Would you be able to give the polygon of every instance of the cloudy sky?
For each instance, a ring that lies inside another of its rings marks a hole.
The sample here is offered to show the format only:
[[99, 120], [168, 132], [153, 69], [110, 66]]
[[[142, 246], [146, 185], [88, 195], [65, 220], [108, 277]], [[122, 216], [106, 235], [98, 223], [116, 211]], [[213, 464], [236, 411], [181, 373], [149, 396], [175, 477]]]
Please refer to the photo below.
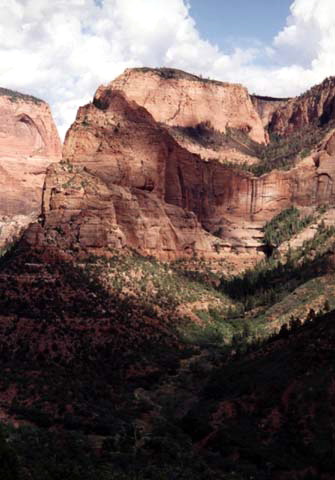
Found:
[[211, 78], [242, 83], [248, 87], [250, 92], [275, 96], [290, 96], [298, 94], [330, 75], [335, 75], [335, 15], [334, 0], [110, 0], [0, 0], [0, 86], [14, 89], [35, 95], [49, 101], [62, 137], [73, 120], [78, 107], [91, 99], [97, 87], [112, 80], [126, 68], [137, 66], [166, 66], [179, 68]]

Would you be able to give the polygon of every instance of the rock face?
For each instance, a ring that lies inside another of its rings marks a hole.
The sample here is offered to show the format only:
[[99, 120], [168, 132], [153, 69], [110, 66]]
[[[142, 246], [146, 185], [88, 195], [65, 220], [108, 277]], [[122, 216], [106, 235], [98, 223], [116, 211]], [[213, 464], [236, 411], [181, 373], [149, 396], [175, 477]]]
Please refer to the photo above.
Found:
[[4, 89], [0, 89], [0, 221], [0, 248], [4, 245], [40, 213], [40, 209], [43, 184], [47, 167], [51, 162], [59, 161], [61, 157], [61, 143], [48, 106], [46, 103], [33, 97]]
[[[266, 143], [266, 135], [261, 121], [258, 114], [253, 105], [247, 89], [240, 85], [208, 80], [180, 71], [172, 69], [145, 69], [141, 68], [127, 70], [108, 86], [113, 89], [122, 91], [127, 97], [148, 110], [157, 122], [163, 123], [172, 126], [188, 127], [195, 126], [204, 122], [209, 122], [216, 131], [225, 132], [227, 128], [235, 128], [246, 132], [251, 139], [259, 143]], [[104, 86], [96, 92], [96, 100], [104, 91]]]
[[63, 163], [51, 166], [48, 172], [45, 187], [43, 206], [44, 223], [42, 228], [39, 224], [35, 224], [26, 232], [26, 239], [34, 245], [53, 244], [65, 250], [69, 249], [77, 251], [105, 252], [109, 249], [120, 249], [131, 247], [146, 255], [153, 255], [164, 260], [172, 260], [178, 257], [191, 256], [195, 253], [210, 257], [216, 257], [215, 244], [219, 244], [220, 240], [214, 238], [202, 229], [194, 213], [164, 202], [156, 195], [144, 190], [112, 184], [108, 185], [96, 176], [79, 167], [74, 167], [74, 170], [68, 171], [69, 166]]
[[329, 77], [320, 84], [312, 88], [304, 94], [299, 97], [290, 100], [282, 106], [273, 114], [269, 127], [270, 131], [282, 135], [288, 135], [294, 131], [310, 125], [317, 125], [322, 126], [330, 122], [335, 119], [335, 77]]
[[285, 106], [291, 98], [278, 98], [262, 96], [251, 95], [252, 102], [258, 113], [262, 121], [264, 128], [268, 127], [272, 120], [274, 113], [280, 108]]
[[[127, 98], [118, 90], [108, 87], [99, 90], [94, 102], [80, 109], [75, 122], [67, 134], [63, 152], [64, 160], [81, 167], [104, 182], [110, 191], [128, 191], [132, 196], [131, 202], [120, 207], [117, 195], [113, 194], [115, 207], [119, 214], [116, 221], [123, 233], [121, 245], [127, 244], [160, 257], [175, 257], [186, 253], [210, 257], [225, 256], [233, 246], [241, 250], [260, 247], [259, 240], [261, 236], [252, 222], [258, 207], [255, 203], [263, 200], [261, 194], [256, 200], [257, 181], [249, 174], [235, 171], [215, 161], [205, 163], [199, 155], [193, 154], [179, 145], [164, 127], [159, 125], [146, 110]], [[149, 222], [149, 230], [145, 233], [138, 226], [132, 225], [134, 242], [125, 231], [123, 212], [132, 211], [127, 223], [138, 221], [156, 208], [155, 223]], [[158, 228], [160, 222], [165, 223], [163, 211], [168, 212], [169, 227]], [[267, 217], [271, 217], [278, 207], [276, 201], [276, 206], [270, 205]], [[46, 188], [46, 192], [51, 190], [55, 196], [60, 188]], [[264, 198], [272, 187], [271, 182], [266, 191], [262, 190]], [[194, 219], [193, 223], [185, 222], [186, 218]], [[138, 200], [146, 197], [146, 204]], [[149, 206], [149, 199], [155, 203]], [[160, 245], [162, 238], [167, 239]]]
[[43, 199], [43, 211], [46, 229], [65, 229], [64, 242], [73, 247], [95, 249], [111, 247], [118, 248], [130, 246], [146, 254], [151, 254], [163, 259], [172, 259], [178, 256], [198, 254], [216, 257], [222, 241], [206, 232], [202, 227], [195, 213], [185, 208], [187, 202], [182, 199], [180, 185], [177, 191], [172, 191], [169, 184], [172, 173], [183, 159], [191, 157], [190, 165], [202, 165], [200, 159], [180, 147], [164, 128], [160, 127], [145, 109], [126, 99], [120, 92], [107, 89], [93, 103], [79, 109], [76, 121], [67, 134], [64, 148], [62, 165], [50, 168], [46, 180]]

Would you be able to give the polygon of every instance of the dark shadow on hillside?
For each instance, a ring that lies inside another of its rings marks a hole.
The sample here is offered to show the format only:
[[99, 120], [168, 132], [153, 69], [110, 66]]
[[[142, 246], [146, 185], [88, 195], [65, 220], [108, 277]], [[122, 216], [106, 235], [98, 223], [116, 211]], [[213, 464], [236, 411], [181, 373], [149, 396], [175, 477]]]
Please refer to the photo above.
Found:
[[[307, 242], [305, 246], [297, 252], [289, 252], [284, 264], [273, 256], [259, 264], [252, 270], [248, 270], [241, 275], [230, 278], [222, 278], [221, 283], [219, 288], [233, 299], [244, 303], [246, 309], [250, 309], [256, 306], [273, 304], [280, 300], [285, 296], [310, 279], [315, 278], [333, 270], [332, 264], [329, 260], [329, 256], [333, 254], [333, 246], [324, 252], [318, 251], [325, 243], [330, 238], [334, 235], [334, 228], [321, 228], [313, 239]], [[311, 252], [315, 253], [310, 257]]]
[[226, 472], [236, 472], [237, 478], [284, 479], [331, 479], [335, 470], [335, 460], [332, 452], [334, 435], [335, 413], [333, 406], [333, 394], [334, 370], [333, 353], [335, 346], [335, 311], [322, 315], [309, 315], [304, 324], [297, 322], [254, 347], [250, 346], [246, 354], [236, 356], [214, 371], [200, 396], [200, 400], [184, 418], [181, 424], [185, 432], [191, 435], [199, 451], [210, 462], [214, 461]]
[[[109, 428], [110, 422], [106, 420], [113, 417], [113, 403], [119, 410], [130, 398], [130, 403], [136, 388], [149, 387], [165, 375], [172, 374], [178, 367], [180, 359], [192, 354], [192, 348], [183, 346], [178, 337], [176, 319], [163, 314], [159, 315], [151, 306], [141, 303], [141, 299], [136, 299], [107, 292], [96, 279], [88, 275], [84, 270], [61, 258], [56, 251], [31, 251], [21, 242], [0, 261], [0, 363], [3, 373], [0, 383], [4, 406], [23, 418], [31, 420], [38, 424], [66, 424], [82, 430], [95, 432]], [[18, 391], [13, 401], [6, 399], [6, 392], [13, 387]]]

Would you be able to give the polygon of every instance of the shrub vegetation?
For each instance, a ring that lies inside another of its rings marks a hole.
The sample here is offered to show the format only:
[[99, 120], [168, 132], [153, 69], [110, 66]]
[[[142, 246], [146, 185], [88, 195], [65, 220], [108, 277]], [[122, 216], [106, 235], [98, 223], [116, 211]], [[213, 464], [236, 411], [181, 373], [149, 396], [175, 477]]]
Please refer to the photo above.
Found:
[[313, 222], [314, 218], [312, 215], [302, 216], [300, 211], [295, 207], [293, 206], [287, 209], [286, 209], [270, 220], [264, 227], [264, 242], [267, 247], [278, 247], [282, 243], [287, 240]]

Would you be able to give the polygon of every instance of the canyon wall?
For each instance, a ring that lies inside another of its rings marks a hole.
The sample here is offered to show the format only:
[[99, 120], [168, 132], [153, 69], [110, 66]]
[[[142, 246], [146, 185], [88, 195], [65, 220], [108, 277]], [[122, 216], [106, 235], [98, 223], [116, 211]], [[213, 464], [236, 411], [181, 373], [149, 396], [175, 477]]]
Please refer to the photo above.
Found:
[[0, 89], [0, 224], [0, 248], [17, 235], [28, 223], [36, 218], [40, 211], [43, 184], [46, 170], [49, 164], [61, 160], [61, 143], [48, 105], [44, 102], [33, 97], [4, 89]]
[[271, 132], [281, 135], [288, 135], [293, 132], [302, 128], [310, 126], [323, 126], [335, 120], [335, 77], [329, 77], [320, 84], [312, 88], [302, 95], [296, 98], [291, 99], [285, 104], [275, 111], [271, 119], [269, 126]]
[[278, 98], [262, 96], [255, 95], [251, 95], [251, 99], [253, 104], [261, 119], [264, 128], [267, 128], [271, 122], [274, 114], [280, 107], [285, 107], [288, 102], [291, 98]]
[[[78, 202], [78, 196], [87, 200], [75, 208], [76, 240], [83, 246], [102, 248], [112, 245], [128, 245], [161, 258], [175, 258], [187, 252], [207, 257], [223, 257], [233, 250], [255, 252], [261, 250], [262, 224], [291, 204], [304, 206], [333, 201], [332, 179], [334, 174], [332, 167], [333, 152], [331, 135], [314, 153], [289, 171], [274, 171], [260, 177], [254, 177], [249, 173], [233, 169], [216, 161], [207, 162], [179, 145], [164, 126], [156, 122], [150, 112], [111, 86], [99, 89], [93, 103], [80, 108], [75, 122], [67, 134], [63, 151], [64, 164], [78, 168], [90, 175], [90, 184], [95, 177], [100, 181], [97, 193], [103, 184], [113, 212], [98, 214], [99, 220], [95, 216], [101, 205], [100, 192], [96, 199], [98, 207], [94, 205], [94, 193], [86, 193], [85, 186], [73, 189], [70, 182], [76, 181], [78, 173], [68, 172], [62, 182], [56, 180], [56, 185], [50, 186], [50, 175], [54, 179], [55, 169], [48, 175], [44, 199], [44, 210], [47, 225], [56, 225], [59, 220], [68, 225], [68, 212], [64, 217], [64, 209]], [[78, 222], [87, 225], [88, 218], [90, 227], [79, 226]], [[99, 232], [92, 241], [94, 228]]]
[[[124, 90], [129, 89], [135, 93], [140, 89], [130, 89], [130, 78], [134, 76], [138, 86], [142, 75], [142, 91], [148, 83], [148, 99], [152, 94], [151, 76], [158, 82], [154, 98], [158, 99], [166, 95], [166, 82], [183, 81], [201, 83], [200, 79], [178, 72], [171, 79], [161, 78], [156, 72], [135, 69], [124, 74], [126, 88], [120, 88], [120, 78], [105, 87], [100, 87], [91, 103], [79, 109], [76, 120], [66, 135], [61, 165], [49, 167], [44, 187], [41, 223], [33, 225], [26, 235], [30, 242], [41, 244], [45, 242], [85, 254], [92, 251], [106, 253], [108, 249], [132, 247], [144, 254], [154, 255], [165, 260], [196, 255], [210, 259], [226, 259], [232, 254], [262, 255], [262, 225], [291, 204], [299, 206], [313, 206], [335, 202], [334, 182], [335, 170], [335, 136], [332, 130], [310, 155], [288, 171], [276, 170], [258, 177], [215, 160], [209, 161], [183, 147], [171, 133], [171, 127], [166, 125], [165, 99], [162, 104], [161, 114], [165, 121], [157, 121], [158, 108], [153, 112], [128, 97]], [[264, 122], [267, 115], [275, 115], [269, 106], [260, 111]], [[210, 84], [216, 86], [216, 82], [202, 81], [204, 90]], [[213, 124], [217, 120], [214, 112]], [[216, 88], [223, 88], [220, 82]]]

